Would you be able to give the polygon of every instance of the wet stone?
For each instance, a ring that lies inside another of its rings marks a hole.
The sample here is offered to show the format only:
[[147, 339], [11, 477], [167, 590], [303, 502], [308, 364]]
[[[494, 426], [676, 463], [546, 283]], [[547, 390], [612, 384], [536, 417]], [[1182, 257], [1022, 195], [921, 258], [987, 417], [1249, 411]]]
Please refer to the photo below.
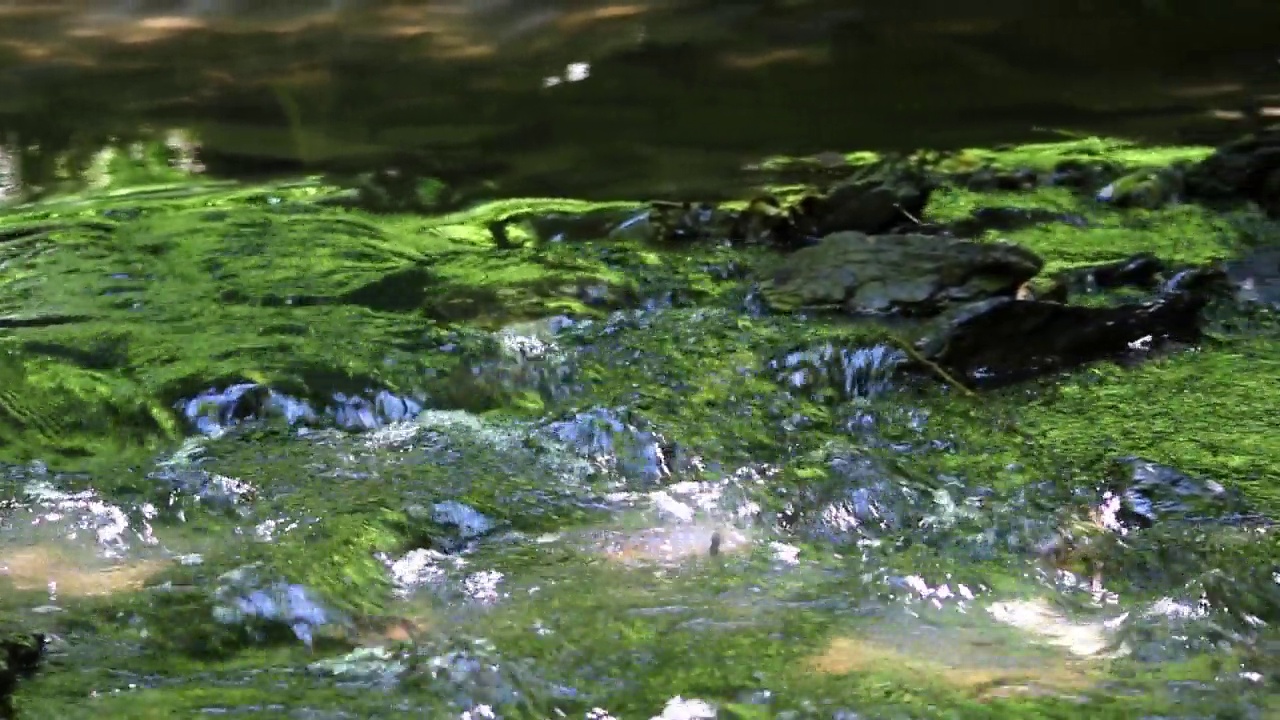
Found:
[[1249, 508], [1240, 494], [1212, 480], [1192, 477], [1168, 466], [1135, 457], [1118, 459], [1112, 463], [1110, 478], [1121, 500], [1117, 520], [1124, 524], [1140, 528], [1152, 526], [1158, 522], [1171, 519], [1200, 522], [1239, 522], [1253, 516], [1253, 511]]
[[214, 610], [214, 619], [224, 624], [263, 629], [273, 626], [287, 628], [300, 640], [308, 646], [313, 645], [315, 630], [326, 625], [345, 622], [341, 615], [326, 607], [315, 598], [313, 593], [301, 585], [268, 581], [260, 577], [257, 566], [250, 565], [224, 574], [214, 595], [218, 603]]
[[772, 309], [786, 311], [805, 308], [841, 309], [849, 313], [897, 311], [933, 315], [948, 304], [1010, 295], [1041, 270], [1044, 261], [1026, 249], [1005, 242], [979, 242], [922, 235], [871, 236], [848, 232], [827, 236], [818, 245], [789, 254], [760, 285], [762, 293]]
[[446, 638], [417, 649], [409, 661], [410, 669], [403, 682], [444, 700], [458, 713], [471, 712], [471, 717], [485, 717], [471, 711], [478, 707], [487, 706], [491, 713], [509, 713], [518, 716], [540, 716], [539, 706], [557, 699], [573, 698], [577, 693], [573, 688], [557, 685], [541, 677], [531, 664], [523, 660], [503, 657], [492, 643], [483, 639]]
[[546, 428], [551, 436], [573, 448], [581, 456], [602, 462], [606, 468], [625, 478], [649, 485], [656, 483], [671, 475], [664, 440], [654, 432], [640, 429], [624, 421], [618, 411], [605, 408], [595, 408], [575, 415], [569, 419], [550, 423]]
[[344, 680], [352, 680], [366, 682], [374, 685], [387, 686], [394, 684], [406, 670], [406, 665], [398, 655], [382, 647], [361, 647], [343, 655], [314, 662], [307, 666], [308, 672], [318, 675], [334, 677]]
[[1166, 268], [1164, 263], [1157, 257], [1149, 253], [1140, 253], [1128, 258], [1114, 262], [1073, 269], [1059, 274], [1055, 280], [1066, 285], [1069, 293], [1093, 292], [1124, 287], [1132, 287], [1147, 290], [1152, 290], [1159, 286], [1160, 279]]
[[412, 398], [398, 396], [385, 390], [371, 392], [372, 399], [359, 395], [336, 392], [332, 394], [332, 401], [320, 414], [306, 401], [254, 383], [240, 383], [221, 390], [212, 389], [180, 404], [182, 413], [201, 433], [215, 436], [244, 421], [281, 417], [289, 424], [315, 424], [323, 417], [338, 427], [350, 430], [367, 430], [414, 417], [423, 409], [422, 403]]
[[868, 347], [838, 347], [828, 342], [816, 347], [791, 351], [769, 362], [768, 368], [775, 373], [778, 382], [788, 388], [808, 391], [818, 395], [832, 394], [836, 399], [845, 401], [857, 398], [871, 399], [892, 389], [894, 371], [906, 357], [895, 348], [881, 344]]
[[871, 457], [851, 452], [837, 451], [826, 460], [824, 470], [818, 475], [807, 473], [796, 497], [787, 500], [778, 518], [780, 525], [804, 538], [844, 545], [894, 534], [923, 520], [933, 506], [933, 490], [920, 486]]
[[940, 321], [934, 334], [919, 343], [925, 357], [979, 384], [992, 385], [1016, 381], [1102, 359], [1140, 356], [1167, 343], [1195, 343], [1201, 338], [1203, 321], [1201, 313], [1212, 297], [1205, 291], [1176, 291], [1166, 292], [1154, 301], [1105, 307], [1073, 306], [1055, 302], [998, 298], [961, 306]]
[[434, 504], [431, 509], [430, 518], [433, 522], [450, 530], [454, 535], [451, 541], [447, 541], [438, 537], [437, 542], [445, 542], [446, 546], [453, 548], [482, 537], [493, 531], [498, 526], [493, 520], [469, 505], [453, 500]]

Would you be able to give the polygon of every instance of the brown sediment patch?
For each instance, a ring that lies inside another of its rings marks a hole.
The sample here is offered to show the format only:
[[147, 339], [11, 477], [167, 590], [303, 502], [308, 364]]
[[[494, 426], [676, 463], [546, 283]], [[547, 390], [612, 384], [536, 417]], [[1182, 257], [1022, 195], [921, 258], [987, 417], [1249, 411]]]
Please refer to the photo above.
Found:
[[721, 58], [724, 65], [737, 69], [757, 69], [768, 65], [785, 64], [820, 64], [827, 60], [827, 54], [821, 51], [804, 48], [788, 48], [750, 55], [730, 53], [725, 55]]
[[568, 13], [562, 16], [556, 21], [561, 30], [575, 31], [605, 21], [628, 19], [634, 18], [648, 12], [651, 8], [644, 4], [621, 4]]
[[52, 589], [57, 595], [75, 597], [98, 596], [139, 589], [143, 586], [146, 580], [168, 565], [167, 560], [137, 560], [120, 563], [109, 563], [72, 552], [54, 545], [36, 545], [20, 548], [6, 549], [0, 557], [0, 579], [7, 579], [16, 590], [33, 590]]
[[967, 648], [938, 643], [928, 654], [904, 651], [873, 640], [854, 637], [835, 637], [825, 649], [807, 660], [807, 669], [828, 675], [843, 675], [866, 672], [881, 672], [891, 668], [894, 674], [916, 678], [928, 683], [939, 683], [983, 699], [1028, 694], [1047, 694], [1060, 695], [1077, 693], [1093, 685], [1096, 679], [1095, 667], [1086, 661], [1063, 657], [1050, 659], [1040, 656], [1037, 662], [1015, 663], [987, 663], [973, 659]]
[[421, 638], [435, 626], [432, 618], [418, 615], [411, 616], [394, 616], [371, 618], [364, 621], [359, 628], [354, 638], [358, 644], [372, 646], [387, 643], [412, 642]]
[[677, 563], [697, 557], [707, 557], [711, 555], [712, 539], [714, 534], [719, 533], [717, 553], [731, 553], [749, 547], [748, 537], [734, 529], [724, 529], [709, 525], [690, 524], [686, 525], [662, 526], [629, 531], [615, 531], [607, 534], [600, 546], [606, 558], [624, 564]]
[[0, 47], [10, 50], [24, 60], [35, 62], [48, 60], [65, 49], [53, 44], [41, 44], [24, 40], [6, 40], [0, 43]]

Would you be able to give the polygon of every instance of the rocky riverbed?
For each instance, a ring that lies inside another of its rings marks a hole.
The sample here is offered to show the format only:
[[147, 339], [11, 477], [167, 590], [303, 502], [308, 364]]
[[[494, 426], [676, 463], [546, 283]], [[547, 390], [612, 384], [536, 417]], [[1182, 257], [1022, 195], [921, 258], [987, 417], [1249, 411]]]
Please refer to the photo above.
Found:
[[652, 718], [1264, 718], [1278, 712], [1280, 449], [1274, 429], [1279, 368], [1280, 135], [1264, 133], [1222, 148], [1148, 148], [1102, 138], [942, 154], [775, 159], [743, 170], [758, 193], [720, 203], [504, 199], [441, 216], [392, 195], [423, 189], [409, 181], [215, 183], [160, 167], [132, 167], [128, 182], [3, 209], [0, 232], [0, 717], [180, 717], [211, 713], [265, 717]]

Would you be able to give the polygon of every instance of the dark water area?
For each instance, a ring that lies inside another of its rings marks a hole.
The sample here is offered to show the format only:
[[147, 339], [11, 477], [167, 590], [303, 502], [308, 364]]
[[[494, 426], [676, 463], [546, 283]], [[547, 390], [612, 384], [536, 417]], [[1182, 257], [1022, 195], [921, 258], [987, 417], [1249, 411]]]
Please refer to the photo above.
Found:
[[1280, 106], [1279, 4], [1265, 0], [1238, 0], [1227, 5], [1163, 1], [838, 2], [810, 1], [664, 2], [281, 0], [265, 3], [224, 0], [9, 1], [0, 6], [0, 129], [9, 146], [25, 149], [24, 174], [32, 183], [53, 171], [60, 153], [91, 152], [108, 139], [180, 127], [197, 135], [204, 165], [215, 175], [235, 176], [395, 166], [461, 183], [484, 182], [501, 195], [570, 195], [584, 197], [718, 195], [740, 166], [764, 157], [838, 150], [940, 148], [1058, 139], [1062, 130], [1124, 136], [1151, 142], [1217, 142]]

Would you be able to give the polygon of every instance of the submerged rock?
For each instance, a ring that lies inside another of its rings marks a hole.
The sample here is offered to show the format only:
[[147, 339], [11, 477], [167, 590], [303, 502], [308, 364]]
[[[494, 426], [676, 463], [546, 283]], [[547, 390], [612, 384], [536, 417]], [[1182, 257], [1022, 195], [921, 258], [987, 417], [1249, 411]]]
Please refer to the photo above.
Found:
[[310, 647], [313, 643], [315, 631], [322, 626], [333, 623], [342, 623], [346, 620], [316, 599], [313, 592], [300, 585], [281, 582], [264, 582], [259, 576], [257, 566], [247, 566], [225, 574], [219, 578], [221, 584], [214, 594], [219, 603], [214, 609], [214, 619], [223, 624], [254, 626], [264, 630], [273, 625], [287, 627], [300, 640]]
[[934, 489], [916, 481], [879, 459], [851, 450], [830, 449], [791, 470], [800, 482], [783, 505], [777, 521], [781, 527], [806, 539], [845, 545], [892, 536], [905, 530], [939, 524], [928, 518], [947, 513], [938, 505], [939, 501], [952, 505], [949, 495], [944, 499]]
[[671, 476], [662, 438], [654, 432], [642, 430], [625, 421], [617, 410], [605, 408], [596, 408], [575, 414], [569, 419], [550, 423], [545, 430], [558, 441], [564, 443], [579, 455], [596, 461], [606, 469], [617, 473], [625, 479], [635, 479], [648, 486]]
[[761, 285], [761, 292], [772, 308], [783, 311], [805, 308], [838, 308], [850, 313], [896, 311], [931, 314], [951, 302], [969, 301], [998, 296], [1013, 296], [1019, 287], [1039, 272], [1044, 262], [1035, 254], [1019, 246], [1003, 242], [979, 242], [922, 235], [871, 236], [855, 232], [842, 232], [825, 237], [819, 245], [790, 254]]
[[[463, 547], [467, 543], [487, 535], [498, 526], [494, 521], [468, 504], [452, 500], [433, 504], [430, 513], [430, 520], [452, 532], [452, 537], [438, 537], [434, 540], [449, 551], [454, 551]], [[410, 507], [411, 515], [414, 509]]]
[[361, 647], [341, 656], [329, 658], [311, 663], [306, 669], [312, 674], [385, 686], [393, 685], [406, 670], [406, 666], [400, 656], [383, 647]]
[[1241, 495], [1212, 480], [1191, 477], [1171, 467], [1135, 457], [1129, 457], [1113, 461], [1110, 477], [1120, 501], [1115, 519], [1122, 525], [1139, 528], [1150, 527], [1160, 520], [1173, 519], [1200, 521], [1230, 522], [1247, 516], [1251, 513]]
[[1263, 247], [1225, 264], [1225, 269], [1231, 281], [1236, 286], [1236, 300], [1244, 305], [1252, 305], [1280, 309], [1280, 247]]
[[790, 388], [810, 390], [821, 397], [832, 393], [839, 400], [868, 399], [876, 397], [891, 389], [894, 372], [905, 358], [898, 349], [880, 343], [869, 347], [837, 347], [830, 342], [816, 347], [794, 350], [769, 362], [769, 368], [777, 373], [777, 380]]
[[411, 660], [409, 672], [403, 681], [445, 702], [462, 717], [476, 718], [505, 716], [526, 717], [546, 716], [540, 710], [544, 703], [577, 696], [575, 688], [556, 685], [541, 677], [536, 669], [528, 661], [503, 657], [494, 644], [484, 639], [468, 640], [452, 638], [419, 649]]
[[[281, 416], [288, 424], [313, 423], [321, 416], [305, 401], [256, 383], [238, 383], [222, 389], [211, 389], [179, 404], [183, 415], [203, 434], [216, 435], [241, 422]], [[373, 400], [358, 395], [335, 392], [325, 414], [337, 427], [352, 430], [366, 430], [415, 417], [422, 409], [422, 404], [415, 399], [397, 396], [383, 389], [372, 394]]]
[[315, 415], [306, 404], [275, 392], [266, 386], [255, 383], [238, 383], [220, 389], [213, 388], [179, 404], [183, 414], [201, 433], [213, 435], [238, 422], [253, 419], [259, 419], [278, 413], [291, 423]]

